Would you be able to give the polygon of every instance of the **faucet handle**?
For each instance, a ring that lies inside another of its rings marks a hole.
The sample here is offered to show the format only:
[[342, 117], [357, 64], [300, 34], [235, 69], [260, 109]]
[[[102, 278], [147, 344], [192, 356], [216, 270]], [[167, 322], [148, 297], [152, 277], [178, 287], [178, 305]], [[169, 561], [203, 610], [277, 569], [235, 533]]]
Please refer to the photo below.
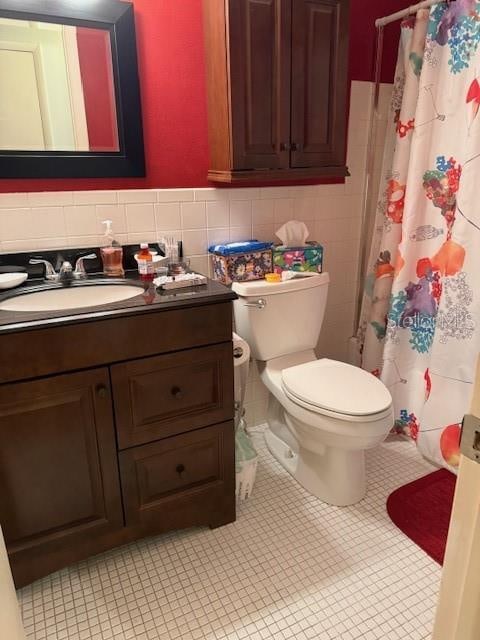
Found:
[[71, 263], [68, 261], [63, 261], [60, 270], [59, 274], [60, 276], [74, 272]]
[[88, 277], [85, 269], [84, 260], [97, 259], [97, 255], [94, 253], [82, 256], [77, 259], [75, 266], [74, 277], [79, 279]]
[[43, 259], [32, 258], [29, 260], [29, 264], [35, 265], [39, 264], [43, 264], [45, 268], [45, 278], [49, 280], [54, 280], [58, 279], [58, 275], [55, 270], [52, 264], [48, 261]]

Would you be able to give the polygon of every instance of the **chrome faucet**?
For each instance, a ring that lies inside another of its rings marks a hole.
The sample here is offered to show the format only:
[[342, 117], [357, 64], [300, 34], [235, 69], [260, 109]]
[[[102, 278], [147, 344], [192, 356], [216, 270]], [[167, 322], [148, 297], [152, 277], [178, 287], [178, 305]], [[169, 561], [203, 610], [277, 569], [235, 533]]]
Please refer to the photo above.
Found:
[[63, 261], [58, 273], [48, 260], [31, 258], [29, 263], [33, 265], [38, 264], [43, 264], [45, 268], [45, 279], [52, 281], [69, 282], [75, 279], [83, 279], [87, 277], [87, 275], [84, 264], [84, 260], [97, 258], [96, 254], [89, 254], [89, 255], [78, 258], [75, 265], [75, 270], [73, 269], [72, 264], [68, 261]]
[[56, 273], [55, 269], [52, 264], [48, 261], [41, 259], [35, 259], [33, 258], [29, 260], [29, 264], [35, 265], [39, 264], [43, 264], [45, 268], [45, 279], [50, 280], [58, 280], [59, 274]]
[[83, 256], [78, 258], [75, 264], [75, 269], [72, 276], [76, 279], [84, 279], [87, 277], [87, 273], [85, 269], [84, 260], [96, 259], [97, 255], [94, 253]]

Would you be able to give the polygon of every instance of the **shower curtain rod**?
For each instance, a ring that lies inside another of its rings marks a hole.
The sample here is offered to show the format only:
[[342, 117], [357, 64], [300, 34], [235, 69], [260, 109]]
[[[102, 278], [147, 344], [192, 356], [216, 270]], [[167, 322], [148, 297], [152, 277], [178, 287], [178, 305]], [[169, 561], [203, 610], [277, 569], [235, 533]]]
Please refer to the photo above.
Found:
[[[434, 5], [440, 4], [446, 0], [424, 0], [401, 11], [391, 14], [391, 15], [380, 18], [375, 21], [375, 26], [378, 28], [382, 27], [390, 23], [400, 20], [413, 14], [422, 9], [427, 9]], [[456, 0], [450, 0], [451, 2]]]

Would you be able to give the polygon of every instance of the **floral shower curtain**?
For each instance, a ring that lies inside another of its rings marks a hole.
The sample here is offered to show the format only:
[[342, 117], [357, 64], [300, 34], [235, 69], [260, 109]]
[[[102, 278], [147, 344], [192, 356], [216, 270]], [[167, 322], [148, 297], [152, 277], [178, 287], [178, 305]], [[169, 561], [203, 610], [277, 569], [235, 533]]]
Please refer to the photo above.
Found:
[[432, 461], [452, 469], [458, 466], [460, 426], [464, 414], [468, 412], [480, 342], [480, 206], [477, 191], [480, 186], [480, 4], [475, 0], [458, 0], [438, 5], [403, 23], [382, 173], [382, 186], [371, 250], [358, 338], [362, 346], [362, 366], [380, 376], [393, 394], [395, 411], [395, 431], [413, 438], [422, 453]]

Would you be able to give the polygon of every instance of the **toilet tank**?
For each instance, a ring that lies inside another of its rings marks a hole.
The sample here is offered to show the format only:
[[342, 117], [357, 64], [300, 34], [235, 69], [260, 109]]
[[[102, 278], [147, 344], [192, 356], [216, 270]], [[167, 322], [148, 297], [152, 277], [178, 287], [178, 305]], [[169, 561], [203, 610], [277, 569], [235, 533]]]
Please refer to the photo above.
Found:
[[239, 297], [234, 303], [235, 330], [249, 343], [253, 358], [264, 361], [278, 357], [315, 348], [318, 341], [326, 307], [329, 279], [328, 273], [322, 273], [278, 283], [268, 283], [264, 280], [239, 283], [233, 283], [232, 288]]

